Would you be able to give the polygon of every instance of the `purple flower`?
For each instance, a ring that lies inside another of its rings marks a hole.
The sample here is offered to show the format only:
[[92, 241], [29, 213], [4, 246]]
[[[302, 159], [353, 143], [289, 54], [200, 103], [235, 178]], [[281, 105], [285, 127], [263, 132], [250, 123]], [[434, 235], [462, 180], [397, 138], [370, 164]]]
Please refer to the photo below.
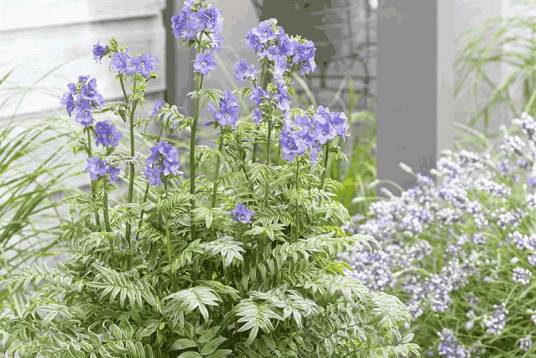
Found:
[[225, 91], [224, 96], [219, 100], [219, 109], [212, 108], [214, 119], [218, 122], [221, 127], [229, 126], [234, 128], [238, 119], [239, 111], [239, 104], [237, 98], [229, 91]]
[[298, 66], [300, 75], [304, 75], [314, 71], [316, 67], [315, 59], [316, 49], [312, 41], [304, 41], [306, 42], [296, 44], [293, 49], [292, 63]]
[[98, 42], [98, 43], [94, 45], [93, 50], [93, 54], [94, 60], [99, 61], [99, 63], [102, 59], [107, 53], [109, 48], [105, 44], [104, 46], [102, 45]]
[[87, 170], [89, 173], [92, 182], [93, 181], [97, 180], [101, 177], [103, 177], [106, 175], [107, 171], [107, 166], [105, 161], [97, 157], [91, 157], [87, 159]]
[[143, 54], [139, 56], [132, 59], [132, 64], [134, 67], [134, 71], [139, 74], [143, 76], [144, 78], [149, 79], [154, 71], [155, 72], [158, 67], [158, 62], [152, 55], [148, 54]]
[[195, 72], [199, 73], [203, 75], [207, 75], [216, 68], [216, 64], [212, 54], [210, 53], [199, 53], [196, 57], [193, 67]]
[[250, 30], [246, 35], [246, 45], [256, 51], [260, 55], [265, 55], [264, 51], [268, 42], [276, 38], [276, 30], [275, 32], [277, 21], [274, 19], [269, 19], [261, 22], [257, 27]]
[[248, 62], [244, 59], [240, 59], [234, 66], [234, 77], [238, 80], [242, 81], [247, 79], [254, 80], [256, 77], [256, 71], [257, 73], [255, 66], [252, 64], [248, 64]]
[[277, 90], [275, 94], [274, 93], [274, 97], [276, 100], [278, 109], [284, 113], [290, 111], [290, 96], [288, 91], [288, 87], [286, 85], [283, 81], [278, 81], [277, 86]]
[[179, 175], [180, 174], [179, 167], [180, 166], [178, 152], [176, 148], [167, 142], [160, 142], [151, 148], [151, 155], [146, 160], [146, 164], [145, 175], [150, 185], [154, 186], [163, 184], [162, 178]]
[[245, 223], [243, 224], [251, 223], [251, 221], [255, 214], [255, 212], [249, 209], [243, 204], [237, 204], [233, 210], [232, 211], [233, 218], [236, 222]]
[[76, 90], [76, 86], [72, 83], [71, 82], [68, 86], [68, 91], [63, 94], [61, 102], [66, 108], [67, 114], [68, 112], [69, 118], [72, 114], [72, 113], [76, 106], [75, 101]]
[[120, 170], [119, 168], [110, 165], [105, 161], [97, 157], [91, 157], [87, 159], [87, 169], [86, 169], [90, 176], [91, 181], [95, 181], [109, 174], [109, 180], [111, 184], [117, 181]]
[[150, 114], [151, 117], [155, 117], [160, 111], [163, 107], [165, 103], [166, 102], [162, 99], [159, 99], [154, 103], [153, 108]]
[[262, 88], [258, 86], [254, 88], [250, 97], [250, 99], [254, 101], [258, 107], [262, 102], [263, 100], [269, 98], [269, 95], [267, 91], [266, 91]]
[[118, 132], [115, 126], [111, 124], [111, 121], [103, 121], [97, 122], [95, 126], [96, 138], [96, 146], [101, 145], [105, 147], [116, 147], [122, 137], [122, 133]]
[[61, 102], [65, 107], [70, 118], [74, 112], [76, 122], [86, 127], [92, 126], [94, 121], [93, 114], [94, 110], [99, 109], [103, 106], [104, 102], [102, 95], [98, 92], [97, 87], [96, 80], [87, 76], [79, 76], [77, 84], [71, 83], [67, 85], [68, 91], [63, 94]]
[[109, 165], [108, 168], [109, 179], [110, 183], [115, 183], [117, 182], [119, 178], [120, 168], [118, 167], [113, 166]]
[[255, 123], [257, 126], [261, 124], [262, 120], [262, 113], [259, 108], [255, 108], [252, 114], [252, 118]]
[[111, 55], [111, 66], [116, 72], [127, 75], [133, 75], [136, 70], [131, 57], [128, 51], [124, 52], [117, 52]]

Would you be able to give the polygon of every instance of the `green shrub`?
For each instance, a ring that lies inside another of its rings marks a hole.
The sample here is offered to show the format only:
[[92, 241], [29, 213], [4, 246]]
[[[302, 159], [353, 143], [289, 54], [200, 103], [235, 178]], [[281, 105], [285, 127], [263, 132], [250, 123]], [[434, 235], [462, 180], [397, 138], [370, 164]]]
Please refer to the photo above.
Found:
[[[22, 286], [35, 289], [23, 312], [6, 312], [2, 321], [5, 351], [27, 357], [217, 357], [234, 356], [257, 357], [373, 357], [417, 355], [418, 351], [407, 332], [409, 313], [397, 298], [374, 291], [342, 273], [348, 267], [336, 257], [353, 246], [368, 244], [368, 238], [359, 235], [349, 236], [340, 227], [349, 221], [348, 211], [332, 197], [339, 184], [325, 177], [325, 166], [315, 164], [315, 156], [339, 155], [340, 149], [331, 142], [345, 127], [344, 117], [325, 108], [291, 109], [287, 91], [294, 71], [305, 73], [313, 69], [310, 42], [298, 37], [287, 37], [273, 19], [262, 23], [247, 36], [271, 38], [256, 51], [265, 51], [268, 44], [282, 50], [284, 40], [291, 43], [293, 51], [304, 50], [304, 57], [260, 55], [263, 69], [258, 79], [254, 70], [248, 75], [254, 88], [240, 88], [231, 93], [202, 89], [203, 78], [214, 68], [210, 53], [219, 47], [221, 24], [218, 11], [203, 1], [187, 1], [182, 13], [173, 18], [174, 34], [199, 51], [195, 64], [196, 90], [191, 94], [194, 109], [191, 117], [181, 114], [175, 106], [159, 103], [149, 119], [135, 113], [143, 102], [145, 85], [154, 75], [155, 61], [149, 54], [135, 55], [112, 39], [108, 46], [96, 45], [93, 52], [97, 60], [109, 59], [126, 97], [121, 102], [104, 104], [94, 79], [82, 75], [62, 98], [70, 116], [83, 126], [76, 151], [87, 153], [92, 192], [71, 195], [72, 217], [63, 228], [62, 241], [68, 244], [68, 259], [53, 270], [38, 266], [16, 273], [7, 282], [12, 289]], [[213, 113], [213, 125], [218, 129], [217, 150], [196, 144], [195, 136], [202, 106], [207, 102]], [[176, 133], [189, 129], [191, 141], [188, 177], [179, 172], [181, 158], [171, 142]], [[249, 118], [238, 119], [238, 96], [248, 97], [253, 92], [262, 93], [256, 103], [260, 120], [256, 124]], [[118, 143], [123, 138], [115, 123], [125, 128], [130, 145], [126, 152]], [[136, 133], [152, 146], [150, 154], [142, 154]], [[159, 136], [144, 131], [152, 121], [161, 124]], [[125, 200], [114, 190], [124, 182], [129, 190]], [[212, 178], [195, 171], [198, 167], [212, 168]], [[266, 162], [255, 160], [255, 150], [265, 152]], [[145, 156], [145, 179], [141, 173], [139, 156]], [[117, 175], [124, 165], [129, 169], [122, 178]], [[95, 117], [104, 117], [111, 120], [95, 122]], [[322, 123], [330, 130], [320, 132]]]

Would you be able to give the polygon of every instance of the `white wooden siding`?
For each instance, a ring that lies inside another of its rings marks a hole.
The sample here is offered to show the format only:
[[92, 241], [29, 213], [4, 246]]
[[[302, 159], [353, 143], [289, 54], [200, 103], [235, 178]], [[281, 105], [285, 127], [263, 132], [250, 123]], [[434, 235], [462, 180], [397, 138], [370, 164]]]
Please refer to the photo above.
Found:
[[9, 71], [13, 70], [0, 95], [0, 117], [29, 116], [48, 113], [59, 108], [59, 98], [64, 91], [68, 82], [75, 81], [80, 74], [87, 74], [96, 77], [99, 89], [106, 99], [120, 98], [121, 92], [106, 60], [101, 64], [97, 64], [92, 57], [92, 46], [98, 41], [105, 43], [112, 37], [127, 45], [135, 52], [151, 52], [159, 61], [158, 79], [149, 84], [148, 93], [157, 94], [165, 89], [165, 31], [162, 16], [165, 0], [0, 0], [0, 77]]

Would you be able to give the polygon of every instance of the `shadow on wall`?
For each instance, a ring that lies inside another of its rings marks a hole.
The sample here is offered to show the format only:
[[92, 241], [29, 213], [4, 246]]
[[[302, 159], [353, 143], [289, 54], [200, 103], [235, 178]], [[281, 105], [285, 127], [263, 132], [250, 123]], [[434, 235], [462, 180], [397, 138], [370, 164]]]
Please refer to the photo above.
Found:
[[[328, 22], [328, 9], [336, 9], [337, 0], [325, 0], [321, 1], [303, 0], [272, 0], [264, 2], [261, 15], [263, 19], [274, 18], [278, 19], [279, 23], [285, 28], [286, 32], [292, 35], [301, 35], [308, 39], [314, 41], [317, 46], [317, 62], [325, 66], [336, 53], [335, 47], [328, 36], [325, 26]], [[328, 30], [342, 31], [336, 24], [330, 21], [331, 29]]]

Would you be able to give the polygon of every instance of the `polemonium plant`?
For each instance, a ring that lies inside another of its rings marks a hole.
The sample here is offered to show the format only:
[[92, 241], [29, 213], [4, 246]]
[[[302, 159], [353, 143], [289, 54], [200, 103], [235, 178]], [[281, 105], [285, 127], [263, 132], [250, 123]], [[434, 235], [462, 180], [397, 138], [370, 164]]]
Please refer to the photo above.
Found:
[[514, 126], [509, 132], [504, 127], [500, 146], [483, 153], [465, 151], [445, 153], [434, 172], [436, 181], [417, 174], [417, 186], [390, 199], [371, 205], [371, 219], [359, 221], [356, 226], [358, 231], [368, 233], [377, 239], [380, 247], [365, 250], [357, 249], [347, 257], [352, 267], [351, 276], [360, 280], [370, 288], [395, 294], [406, 302], [410, 309], [415, 323], [416, 340], [428, 354], [444, 357], [526, 357], [535, 355], [532, 338], [536, 322], [535, 297], [536, 234], [534, 230], [536, 203], [535, 187], [536, 123], [531, 116], [525, 114], [514, 121]]
[[[158, 101], [147, 119], [135, 110], [143, 104], [145, 86], [154, 76], [157, 63], [149, 54], [138, 55], [115, 42], [94, 47], [93, 56], [114, 71], [124, 95], [122, 102], [103, 104], [94, 79], [84, 78], [70, 87], [64, 101], [67, 110], [80, 124], [85, 140], [79, 145], [88, 157], [87, 169], [92, 192], [74, 197], [73, 214], [69, 225], [65, 225], [63, 238], [68, 244], [68, 260], [55, 269], [36, 268], [20, 272], [9, 280], [10, 286], [33, 285], [35, 290], [24, 312], [9, 312], [1, 323], [7, 333], [5, 350], [23, 356], [64, 357], [338, 357], [409, 356], [418, 353], [406, 332], [409, 313], [396, 297], [374, 291], [342, 272], [347, 266], [336, 255], [366, 241], [361, 235], [347, 236], [341, 226], [350, 219], [346, 209], [332, 198], [336, 183], [324, 177], [325, 168], [319, 159], [337, 149], [328, 145], [338, 136], [346, 136], [345, 117], [321, 107], [304, 110], [291, 106], [293, 72], [306, 73], [314, 70], [314, 46], [303, 38], [287, 36], [275, 20], [265, 21], [247, 34], [247, 43], [261, 56], [261, 73], [243, 62], [236, 66], [239, 76], [252, 86], [224, 92], [203, 89], [203, 78], [215, 70], [212, 54], [221, 47], [221, 12], [205, 1], [189, 0], [171, 22], [174, 35], [198, 52], [193, 67], [196, 78], [192, 116], [182, 115], [175, 106]], [[217, 129], [216, 150], [196, 144], [197, 125], [202, 116], [202, 104], [210, 102], [207, 121]], [[250, 101], [259, 114], [254, 118], [240, 117], [239, 97]], [[180, 131], [190, 131], [189, 151], [175, 145], [174, 137]], [[144, 130], [152, 120], [160, 125], [158, 136]], [[127, 195], [123, 198], [115, 188], [123, 182]], [[146, 150], [136, 136], [151, 143]], [[78, 106], [87, 111], [79, 119]]]

